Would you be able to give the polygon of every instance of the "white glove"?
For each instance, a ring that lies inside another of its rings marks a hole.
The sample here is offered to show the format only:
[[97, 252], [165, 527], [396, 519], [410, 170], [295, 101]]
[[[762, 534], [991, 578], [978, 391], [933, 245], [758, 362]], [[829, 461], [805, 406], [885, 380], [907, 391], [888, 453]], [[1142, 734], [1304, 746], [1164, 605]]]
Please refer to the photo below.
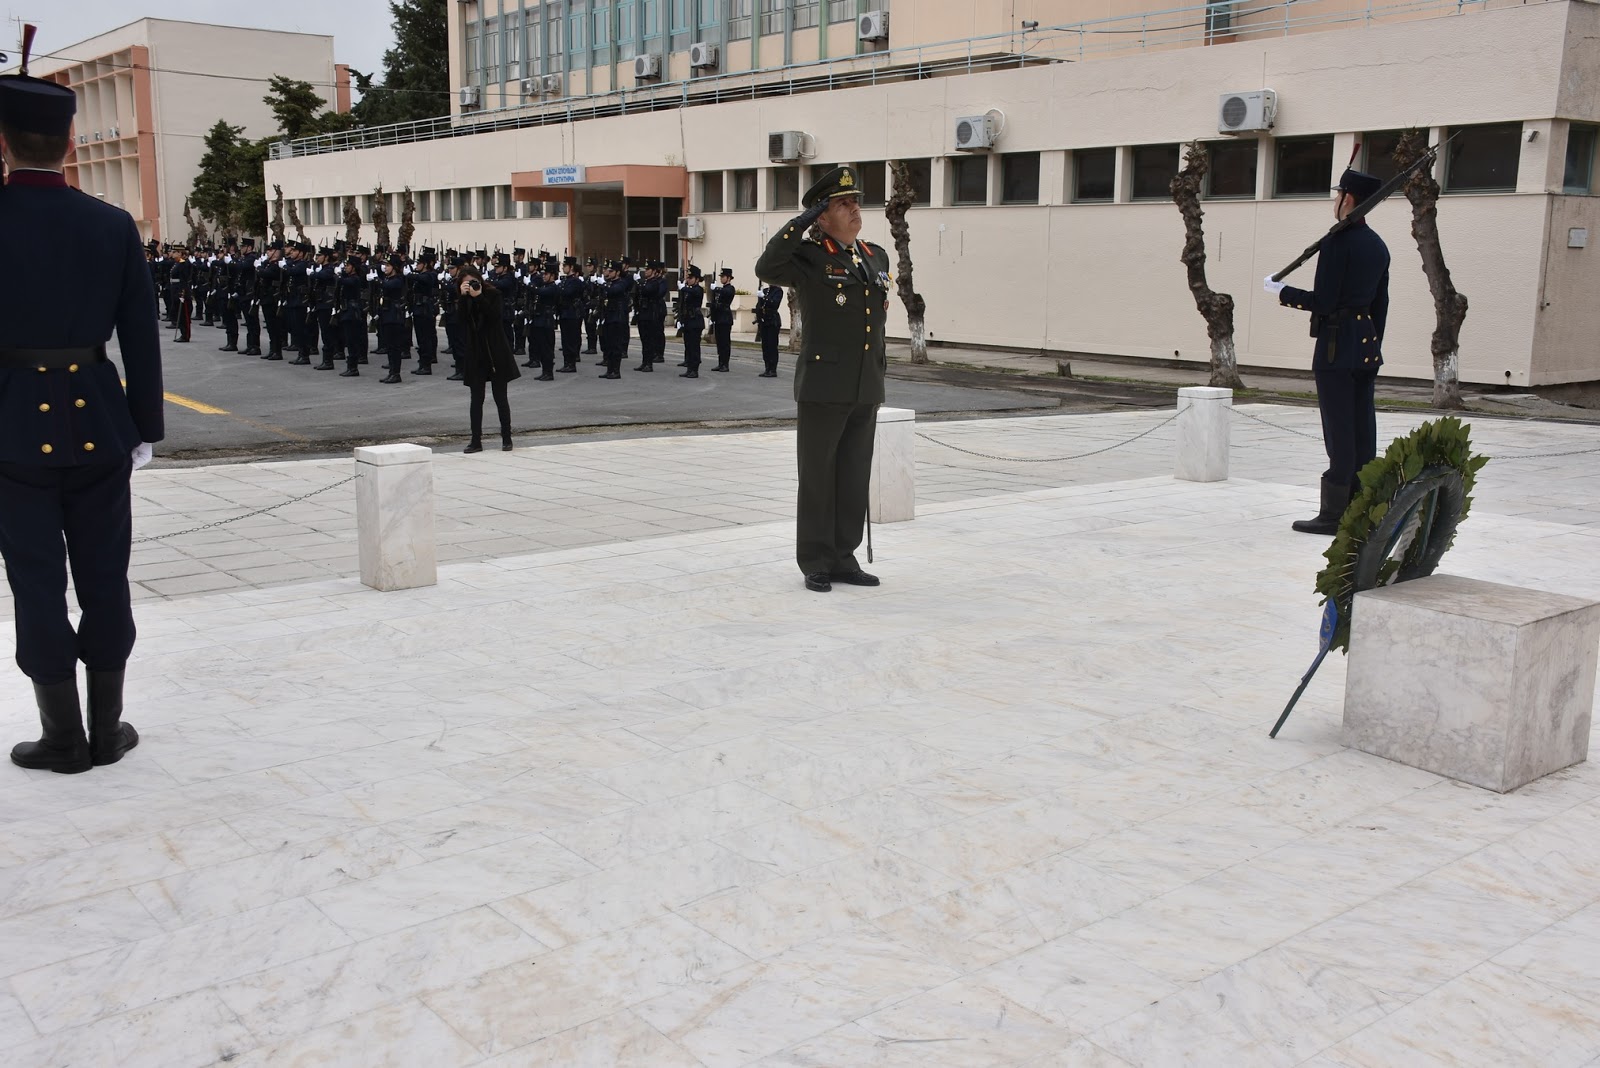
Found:
[[137, 470], [151, 461], [153, 454], [153, 445], [149, 443], [140, 443], [131, 451], [132, 470]]
[[1285, 286], [1284, 282], [1276, 281], [1269, 275], [1264, 278], [1263, 287], [1265, 292], [1270, 295], [1277, 296]]

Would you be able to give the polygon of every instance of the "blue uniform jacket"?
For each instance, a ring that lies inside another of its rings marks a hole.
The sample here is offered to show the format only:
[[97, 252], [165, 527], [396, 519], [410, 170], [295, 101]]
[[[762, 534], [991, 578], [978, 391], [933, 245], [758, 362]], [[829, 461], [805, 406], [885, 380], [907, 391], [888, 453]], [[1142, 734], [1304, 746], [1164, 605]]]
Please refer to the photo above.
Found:
[[141, 442], [160, 442], [164, 436], [163, 393], [158, 326], [151, 277], [140, 235], [128, 213], [67, 186], [34, 186], [14, 182], [0, 189], [0, 248], [12, 264], [43, 249], [72, 248], [76, 265], [69, 285], [57, 271], [16, 268], [0, 288], [0, 349], [93, 347], [117, 336], [124, 368], [121, 376], [115, 362], [87, 363], [71, 369], [0, 368], [0, 461], [56, 467], [112, 462], [125, 457]]
[[1388, 290], [1390, 255], [1384, 242], [1364, 221], [1324, 238], [1319, 254], [1313, 290], [1308, 291], [1286, 286], [1278, 293], [1281, 305], [1311, 312], [1310, 335], [1315, 338], [1314, 369], [1375, 370], [1383, 364], [1381, 349], [1389, 303]]
[[561, 298], [559, 312], [559, 320], [569, 321], [583, 318], [588, 290], [587, 284], [581, 276], [574, 274], [561, 276], [557, 284], [560, 288]]

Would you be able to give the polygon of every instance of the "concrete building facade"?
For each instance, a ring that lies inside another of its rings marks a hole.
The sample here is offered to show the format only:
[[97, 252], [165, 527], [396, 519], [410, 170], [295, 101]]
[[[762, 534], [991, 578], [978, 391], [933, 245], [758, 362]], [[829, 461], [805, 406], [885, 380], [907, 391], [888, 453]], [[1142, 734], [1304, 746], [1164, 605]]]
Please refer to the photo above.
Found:
[[[916, 287], [928, 298], [928, 334], [933, 341], [1167, 359], [1205, 359], [1208, 343], [1178, 259], [1184, 231], [1167, 189], [1185, 143], [1202, 139], [1213, 149], [1206, 222], [1211, 285], [1236, 296], [1236, 341], [1242, 364], [1306, 368], [1306, 322], [1261, 293], [1261, 282], [1332, 224], [1329, 189], [1348, 159], [1382, 174], [1399, 130], [1422, 127], [1433, 141], [1461, 132], [1434, 172], [1445, 190], [1438, 214], [1446, 257], [1471, 306], [1461, 341], [1462, 381], [1525, 386], [1600, 379], [1600, 191], [1594, 168], [1600, 109], [1600, 7], [1586, 1], [1366, 4], [1343, 0], [1139, 11], [1136, 0], [967, 4], [898, 0], [887, 14], [875, 3], [527, 3], [469, 0], [450, 5], [453, 95], [448, 119], [285, 144], [266, 169], [320, 240], [341, 236], [342, 201], [407, 188], [417, 201], [417, 240], [438, 246], [567, 249], [734, 266], [740, 287], [754, 289], [749, 266], [814, 177], [836, 162], [861, 166], [868, 208], [884, 203], [888, 160], [908, 160], [918, 189], [910, 218]], [[1372, 216], [1395, 256], [1386, 374], [1429, 379], [1433, 309], [1401, 197]], [[1221, 135], [1224, 100], [1268, 89], [1277, 95], [1271, 127]], [[870, 211], [864, 237], [887, 243], [882, 217]], [[899, 301], [892, 302], [891, 333], [907, 332]]]
[[220, 118], [244, 127], [246, 137], [261, 138], [276, 130], [276, 122], [263, 100], [269, 79], [277, 74], [309, 82], [339, 111], [350, 107], [349, 70], [333, 61], [333, 37], [150, 18], [143, 18], [33, 61], [29, 73], [72, 87], [79, 97], [67, 172], [68, 182], [130, 212], [146, 238], [181, 241], [189, 231], [182, 212], [205, 150], [203, 137]]

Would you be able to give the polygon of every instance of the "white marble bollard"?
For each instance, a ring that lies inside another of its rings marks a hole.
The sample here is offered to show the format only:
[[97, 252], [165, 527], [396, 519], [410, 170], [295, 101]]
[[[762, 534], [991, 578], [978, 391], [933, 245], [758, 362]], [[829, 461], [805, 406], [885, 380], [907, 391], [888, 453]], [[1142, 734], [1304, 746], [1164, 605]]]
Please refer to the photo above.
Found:
[[431, 449], [413, 444], [395, 444], [355, 448], [360, 581], [382, 592], [434, 585], [437, 581]]
[[1587, 758], [1600, 635], [1600, 604], [1573, 597], [1452, 576], [1437, 575], [1356, 594], [1353, 610], [1343, 720], [1343, 741], [1354, 748], [1502, 793]]
[[1183, 387], [1178, 390], [1175, 477], [1181, 480], [1201, 482], [1226, 481], [1229, 473], [1229, 453], [1232, 389], [1212, 387]]
[[869, 516], [873, 523], [888, 523], [912, 520], [915, 514], [915, 411], [903, 408], [879, 407], [877, 414], [876, 436], [869, 487]]

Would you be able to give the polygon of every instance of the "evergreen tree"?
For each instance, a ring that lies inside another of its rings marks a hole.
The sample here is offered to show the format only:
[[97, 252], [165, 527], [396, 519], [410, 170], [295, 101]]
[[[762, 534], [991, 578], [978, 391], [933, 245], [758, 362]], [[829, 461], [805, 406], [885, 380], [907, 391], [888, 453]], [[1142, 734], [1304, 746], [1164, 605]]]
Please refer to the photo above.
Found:
[[205, 149], [188, 200], [203, 216], [214, 220], [222, 233], [230, 233], [237, 229], [236, 218], [241, 210], [240, 197], [249, 178], [243, 167], [241, 151], [245, 143], [243, 127], [232, 125], [220, 118], [204, 137]]
[[263, 98], [277, 121], [283, 138], [290, 140], [313, 135], [347, 129], [355, 123], [350, 115], [326, 110], [326, 102], [308, 82], [277, 75], [270, 80], [268, 93]]
[[370, 126], [418, 120], [449, 113], [447, 0], [389, 0], [395, 45], [384, 53], [382, 82], [374, 85], [376, 74], [350, 71], [361, 98], [352, 110], [358, 123]]

